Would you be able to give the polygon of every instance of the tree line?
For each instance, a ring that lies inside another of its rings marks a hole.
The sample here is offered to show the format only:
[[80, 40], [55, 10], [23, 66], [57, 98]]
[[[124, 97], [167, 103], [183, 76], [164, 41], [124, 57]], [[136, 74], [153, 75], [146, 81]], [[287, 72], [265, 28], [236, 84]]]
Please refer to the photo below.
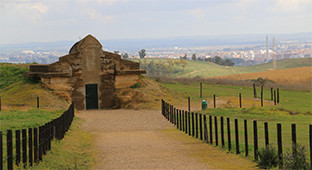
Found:
[[143, 69], [147, 71], [147, 75], [160, 76], [170, 76], [170, 75], [179, 73], [184, 72], [185, 68], [186, 64], [187, 66], [187, 61], [184, 59], [177, 60], [171, 59], [167, 59], [167, 61], [165, 62], [156, 62], [153, 60], [149, 61], [145, 60], [139, 60], [141, 69]]
[[[230, 59], [222, 59], [221, 57], [217, 56], [210, 58], [206, 58], [198, 57], [197, 58], [196, 53], [194, 53], [191, 58], [191, 60], [198, 61], [205, 61], [212, 62], [219, 65], [228, 66], [233, 66], [236, 64]], [[146, 54], [146, 50], [145, 49], [141, 49], [138, 53], [141, 59], [145, 58]], [[122, 58], [127, 59], [129, 58], [129, 55], [126, 53], [121, 53]], [[185, 55], [180, 57], [180, 59], [183, 59], [187, 60], [187, 56], [185, 53]], [[119, 54], [119, 51], [114, 51], [114, 53]]]
[[[212, 62], [219, 65], [228, 66], [234, 66], [235, 63], [230, 59], [222, 59], [221, 57], [217, 56], [210, 58], [206, 58], [196, 57], [196, 53], [192, 55], [191, 59], [197, 61], [195, 60], [200, 61], [205, 61]], [[186, 57], [186, 56], [187, 55], [183, 56]]]

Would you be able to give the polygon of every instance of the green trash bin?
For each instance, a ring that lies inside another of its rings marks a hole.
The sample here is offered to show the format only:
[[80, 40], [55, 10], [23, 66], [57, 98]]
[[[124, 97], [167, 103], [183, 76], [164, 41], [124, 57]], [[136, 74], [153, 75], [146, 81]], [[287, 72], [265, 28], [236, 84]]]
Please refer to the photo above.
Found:
[[202, 100], [202, 110], [206, 109], [207, 107], [207, 101], [206, 100]]

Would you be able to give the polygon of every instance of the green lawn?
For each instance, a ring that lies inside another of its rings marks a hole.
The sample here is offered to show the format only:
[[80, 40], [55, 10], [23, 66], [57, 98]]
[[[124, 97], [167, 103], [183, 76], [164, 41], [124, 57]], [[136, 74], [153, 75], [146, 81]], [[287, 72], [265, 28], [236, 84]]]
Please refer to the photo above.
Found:
[[47, 122], [51, 121], [51, 120], [60, 116], [63, 112], [62, 110], [58, 111], [45, 111], [38, 109], [32, 109], [28, 111], [22, 111], [14, 110], [8, 111], [10, 110], [2, 110], [0, 113], [0, 131], [3, 131], [3, 133], [6, 133], [6, 130], [9, 129], [13, 130], [25, 128], [29, 128], [38, 127], [42, 125]]

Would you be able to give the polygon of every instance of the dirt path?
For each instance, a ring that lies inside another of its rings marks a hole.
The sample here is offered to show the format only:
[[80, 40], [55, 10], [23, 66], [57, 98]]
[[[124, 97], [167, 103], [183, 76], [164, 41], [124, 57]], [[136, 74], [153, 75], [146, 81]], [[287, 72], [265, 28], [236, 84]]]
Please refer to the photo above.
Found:
[[177, 129], [163, 118], [159, 111], [143, 110], [98, 110], [94, 111], [82, 111], [76, 115], [86, 120], [82, 128], [96, 135], [95, 147], [98, 159], [95, 169], [230, 169], [251, 169], [255, 167], [255, 164], [236, 155], [226, 153], [216, 148], [186, 135]]

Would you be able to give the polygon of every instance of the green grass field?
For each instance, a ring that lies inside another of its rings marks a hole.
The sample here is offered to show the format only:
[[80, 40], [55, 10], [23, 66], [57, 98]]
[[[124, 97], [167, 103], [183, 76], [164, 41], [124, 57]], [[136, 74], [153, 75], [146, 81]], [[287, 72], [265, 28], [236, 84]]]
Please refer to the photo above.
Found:
[[[209, 62], [201, 61], [197, 61], [187, 60], [187, 64], [184, 70], [184, 72], [180, 72], [171, 74], [170, 76], [175, 77], [185, 77], [183, 78], [192, 77], [212, 77], [236, 74], [248, 73], [265, 71], [272, 70], [273, 66], [273, 64], [271, 63], [267, 63], [258, 65], [241, 67], [235, 67], [223, 66], [219, 65]], [[281, 60], [277, 61], [277, 69], [281, 69], [298, 67], [311, 66], [312, 64], [312, 58], [300, 58], [296, 59], [289, 59]], [[139, 62], [141, 60], [142, 64], [144, 60], [148, 63], [152, 61], [156, 62], [157, 63], [168, 63], [167, 59], [138, 59], [133, 60]], [[183, 68], [180, 66], [174, 65], [170, 65], [170, 67], [177, 68]]]
[[[312, 99], [311, 97], [312, 93], [311, 91], [293, 90], [280, 90], [280, 103], [276, 106], [269, 106], [273, 108], [283, 109], [297, 113], [297, 112], [302, 113], [310, 112], [311, 116], [312, 106], [311, 107]], [[214, 94], [218, 97], [231, 97], [238, 98], [239, 93], [241, 93], [243, 98], [242, 102], [244, 107], [244, 98], [253, 98], [253, 88], [251, 87], [228, 86], [224, 85], [211, 85], [203, 83], [203, 90], [202, 92], [204, 100], [211, 101]], [[187, 97], [191, 97], [192, 102], [196, 102], [200, 103], [202, 99], [200, 98], [199, 94], [200, 90], [199, 87], [199, 83], [187, 84], [182, 84], [180, 83], [176, 84], [162, 83], [161, 86], [169, 90], [167, 92], [178, 97], [183, 97], [186, 101]], [[270, 89], [264, 88], [264, 99], [270, 102], [271, 96]], [[257, 95], [260, 96], [260, 89], [261, 88], [257, 87]]]
[[0, 131], [4, 132], [8, 129], [14, 130], [18, 129], [27, 128], [39, 127], [45, 123], [50, 121], [55, 118], [59, 117], [63, 112], [63, 110], [55, 111], [49, 111], [37, 109], [32, 109], [27, 111], [11, 110], [2, 110], [0, 113]]

